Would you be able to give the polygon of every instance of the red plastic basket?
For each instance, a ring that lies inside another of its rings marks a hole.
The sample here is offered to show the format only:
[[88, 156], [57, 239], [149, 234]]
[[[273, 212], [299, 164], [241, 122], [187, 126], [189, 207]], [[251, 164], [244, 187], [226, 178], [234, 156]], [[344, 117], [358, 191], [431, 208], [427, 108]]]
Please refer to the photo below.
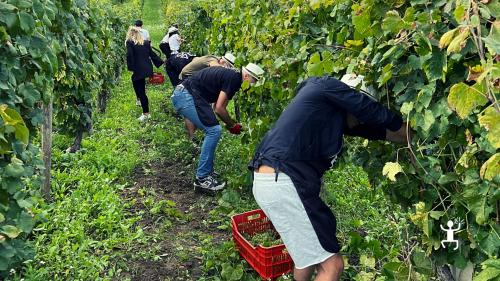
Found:
[[260, 245], [254, 246], [241, 235], [244, 233], [251, 237], [256, 234], [264, 232], [270, 229], [274, 230], [273, 226], [267, 217], [261, 209], [255, 210], [232, 216], [231, 220], [232, 228], [233, 238], [240, 254], [258, 273], [264, 279], [269, 280], [273, 280], [282, 275], [290, 272], [293, 268], [293, 263], [291, 258], [283, 244], [269, 247], [264, 247]]
[[149, 77], [148, 82], [151, 84], [156, 85], [163, 84], [165, 80], [163, 74], [156, 72], [155, 71], [151, 77]]

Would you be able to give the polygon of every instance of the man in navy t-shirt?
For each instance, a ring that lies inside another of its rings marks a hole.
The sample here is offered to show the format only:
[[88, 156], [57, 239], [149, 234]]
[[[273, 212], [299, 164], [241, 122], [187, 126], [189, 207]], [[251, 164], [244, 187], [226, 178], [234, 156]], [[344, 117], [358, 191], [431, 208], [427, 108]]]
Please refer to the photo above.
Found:
[[[248, 81], [251, 85], [255, 83], [264, 72], [260, 67], [252, 63], [250, 63], [239, 72], [235, 70], [216, 66], [200, 70], [176, 87], [173, 93], [172, 98], [173, 105], [177, 112], [190, 121], [198, 128], [204, 131], [205, 135], [200, 155], [194, 186], [196, 191], [204, 191], [213, 192], [222, 189], [225, 184], [218, 181], [213, 170], [215, 150], [221, 135], [221, 127], [218, 122], [216, 115], [226, 124], [226, 128], [233, 134], [240, 134], [241, 130], [241, 125], [235, 122], [230, 116], [227, 110], [227, 106], [229, 102], [240, 89], [243, 81]], [[214, 106], [210, 106], [213, 102]]]
[[402, 143], [407, 141], [406, 127], [403, 123], [402, 119], [366, 95], [362, 94], [345, 84], [333, 78], [325, 76], [309, 78], [300, 84], [297, 94], [280, 116], [272, 129], [268, 131], [257, 150], [249, 168], [254, 171], [253, 194], [258, 204], [269, 218], [280, 235], [295, 264], [294, 280], [310, 280], [312, 273], [317, 270], [317, 279], [326, 280], [338, 280], [343, 270], [343, 260], [339, 254], [340, 246], [336, 236], [336, 219], [330, 209], [320, 198], [321, 177], [334, 163], [342, 149], [344, 134], [360, 136], [370, 139], [385, 139]]

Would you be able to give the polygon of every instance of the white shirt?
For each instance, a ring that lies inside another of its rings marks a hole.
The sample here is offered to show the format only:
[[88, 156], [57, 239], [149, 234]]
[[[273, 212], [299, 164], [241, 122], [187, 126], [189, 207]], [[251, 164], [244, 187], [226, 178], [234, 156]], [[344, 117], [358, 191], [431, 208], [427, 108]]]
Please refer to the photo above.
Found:
[[150, 41], [150, 37], [149, 32], [145, 29], [141, 28], [140, 31], [142, 35], [144, 40]]
[[172, 52], [172, 54], [174, 54], [178, 53], [179, 49], [180, 49], [181, 39], [179, 35], [180, 34], [175, 34], [168, 38], [168, 40], [169, 46]]
[[168, 43], [169, 37], [169, 36], [170, 35], [166, 34], [161, 41], [161, 43]]

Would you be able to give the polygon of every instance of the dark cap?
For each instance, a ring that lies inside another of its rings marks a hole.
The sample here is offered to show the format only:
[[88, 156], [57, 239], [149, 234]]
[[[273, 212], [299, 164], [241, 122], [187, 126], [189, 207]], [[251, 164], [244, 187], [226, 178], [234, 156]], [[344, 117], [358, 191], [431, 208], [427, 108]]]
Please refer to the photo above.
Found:
[[135, 22], [135, 26], [140, 27], [142, 27], [143, 24], [142, 20], [136, 20]]

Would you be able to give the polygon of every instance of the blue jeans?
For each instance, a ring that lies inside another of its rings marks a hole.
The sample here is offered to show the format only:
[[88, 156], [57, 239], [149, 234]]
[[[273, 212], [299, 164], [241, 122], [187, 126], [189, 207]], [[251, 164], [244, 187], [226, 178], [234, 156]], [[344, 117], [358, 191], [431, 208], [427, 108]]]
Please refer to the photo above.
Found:
[[175, 109], [181, 115], [189, 120], [199, 129], [203, 130], [205, 134], [196, 175], [197, 178], [203, 178], [209, 175], [213, 172], [215, 153], [216, 148], [221, 135], [222, 129], [220, 125], [209, 127], [205, 126], [199, 119], [192, 96], [185, 88], [176, 87], [171, 98]]

